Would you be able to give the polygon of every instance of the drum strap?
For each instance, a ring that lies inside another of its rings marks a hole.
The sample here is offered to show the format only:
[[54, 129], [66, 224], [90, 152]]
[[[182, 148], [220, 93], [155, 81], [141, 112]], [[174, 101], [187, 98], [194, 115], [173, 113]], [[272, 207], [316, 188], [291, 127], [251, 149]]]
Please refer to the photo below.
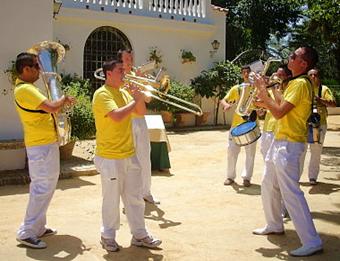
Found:
[[[17, 101], [16, 99], [15, 101], [16, 105], [21, 109], [27, 112], [34, 113], [47, 114], [47, 112], [43, 110], [34, 110], [28, 109], [20, 105]], [[17, 87], [21, 85], [25, 83], [20, 83], [15, 86]]]

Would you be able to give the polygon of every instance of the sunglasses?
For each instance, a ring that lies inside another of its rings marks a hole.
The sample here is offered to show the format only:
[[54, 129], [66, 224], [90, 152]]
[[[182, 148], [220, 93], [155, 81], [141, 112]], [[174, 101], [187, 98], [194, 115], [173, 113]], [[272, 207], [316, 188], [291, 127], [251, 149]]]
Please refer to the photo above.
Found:
[[38, 70], [40, 69], [39, 63], [36, 63], [32, 65], [27, 65], [32, 68], [33, 68], [33, 67]]

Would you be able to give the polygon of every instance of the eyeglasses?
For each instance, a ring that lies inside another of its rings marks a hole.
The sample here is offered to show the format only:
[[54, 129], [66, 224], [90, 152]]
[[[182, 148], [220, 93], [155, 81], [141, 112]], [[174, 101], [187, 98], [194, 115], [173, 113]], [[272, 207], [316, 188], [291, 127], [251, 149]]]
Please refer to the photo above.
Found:
[[295, 52], [294, 52], [290, 54], [289, 57], [289, 58], [294, 60], [294, 58], [295, 60], [297, 56]]
[[27, 65], [32, 68], [33, 68], [33, 67], [38, 70], [40, 69], [39, 63], [36, 63], [32, 65]]

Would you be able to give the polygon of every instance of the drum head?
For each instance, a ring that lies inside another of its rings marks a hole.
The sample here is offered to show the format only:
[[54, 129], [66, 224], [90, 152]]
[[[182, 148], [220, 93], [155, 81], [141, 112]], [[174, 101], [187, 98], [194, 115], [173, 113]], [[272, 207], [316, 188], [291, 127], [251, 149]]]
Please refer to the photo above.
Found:
[[234, 136], [238, 136], [243, 135], [255, 129], [257, 125], [256, 122], [245, 122], [237, 126], [231, 131], [231, 135]]

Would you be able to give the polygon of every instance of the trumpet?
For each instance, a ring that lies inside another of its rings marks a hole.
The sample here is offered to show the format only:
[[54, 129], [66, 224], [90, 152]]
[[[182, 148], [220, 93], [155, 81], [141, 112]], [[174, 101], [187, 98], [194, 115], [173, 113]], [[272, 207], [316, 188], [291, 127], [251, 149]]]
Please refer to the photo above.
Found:
[[[155, 77], [149, 75], [148, 77], [144, 77], [131, 74], [126, 74], [124, 77], [124, 81], [129, 84], [137, 86], [147, 97], [151, 97], [160, 101], [194, 114], [198, 116], [204, 115], [202, 109], [197, 105], [193, 103], [189, 102], [167, 93], [170, 88], [170, 79], [168, 75], [161, 76], [162, 72], [161, 68]], [[94, 73], [95, 78], [105, 80], [105, 75], [104, 77], [102, 68], [98, 68]]]

